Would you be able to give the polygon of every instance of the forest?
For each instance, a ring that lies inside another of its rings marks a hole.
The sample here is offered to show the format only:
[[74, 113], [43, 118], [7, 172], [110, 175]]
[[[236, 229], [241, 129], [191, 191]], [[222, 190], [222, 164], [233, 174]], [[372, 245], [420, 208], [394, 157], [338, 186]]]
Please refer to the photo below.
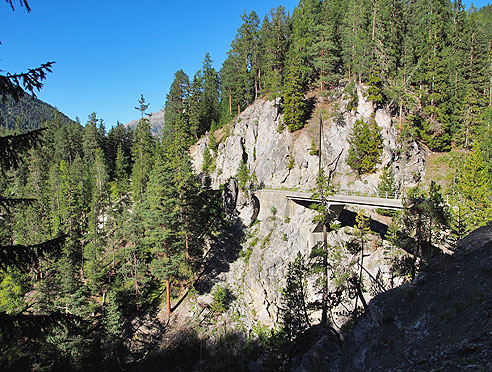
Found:
[[[134, 132], [119, 123], [107, 132], [102, 119], [93, 112], [85, 124], [67, 119], [63, 114], [53, 111], [51, 115], [34, 108], [18, 88], [33, 94], [40, 86], [26, 85], [25, 80], [12, 80], [13, 85], [3, 84], [10, 76], [1, 76], [2, 107], [28, 107], [7, 117], [5, 109], [0, 117], [0, 369], [7, 371], [38, 370], [133, 370], [158, 344], [141, 340], [131, 331], [134, 323], [155, 315], [162, 307], [169, 315], [180, 298], [194, 287], [206, 262], [211, 242], [235, 233], [222, 203], [221, 191], [210, 188], [206, 180], [210, 159], [203, 169], [193, 170], [188, 148], [206, 134], [212, 133], [207, 157], [217, 149], [213, 132], [227, 125], [258, 98], [277, 100], [285, 128], [291, 132], [302, 129], [310, 115], [308, 94], [328, 100], [337, 88], [356, 105], [355, 84], [365, 84], [372, 105], [386, 109], [393, 115], [401, 139], [418, 141], [434, 152], [455, 152], [461, 154], [454, 183], [462, 198], [460, 211], [449, 226], [459, 238], [492, 217], [490, 196], [492, 95], [492, 7], [466, 9], [460, 0], [301, 0], [291, 15], [280, 5], [261, 18], [254, 12], [242, 14], [242, 24], [233, 37], [228, 55], [219, 72], [213, 66], [212, 56], [206, 53], [201, 69], [190, 78], [183, 70], [178, 70], [164, 103], [166, 123], [160, 138], [151, 135], [145, 98], [141, 95], [136, 108], [141, 119]], [[423, 207], [432, 209], [432, 200], [440, 204], [440, 190], [433, 184]], [[373, 171], [374, 163], [356, 170], [361, 174]], [[34, 79], [50, 78], [43, 73]], [[437, 216], [433, 223], [441, 229]]]

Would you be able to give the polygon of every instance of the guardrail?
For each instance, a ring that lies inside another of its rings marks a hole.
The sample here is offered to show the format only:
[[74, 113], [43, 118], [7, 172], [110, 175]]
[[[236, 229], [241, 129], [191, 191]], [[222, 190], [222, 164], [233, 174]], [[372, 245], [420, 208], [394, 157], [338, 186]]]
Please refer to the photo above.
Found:
[[[404, 195], [402, 192], [380, 192], [376, 191], [370, 192], [365, 192], [352, 190], [340, 189], [334, 189], [329, 192], [326, 196], [332, 195], [349, 196], [354, 196], [367, 197], [387, 199], [396, 199], [394, 200], [402, 199]], [[297, 188], [276, 188], [263, 185], [251, 185], [249, 189], [252, 191], [265, 190], [277, 191], [292, 192], [313, 193], [317, 191], [315, 189], [305, 190], [301, 190]]]

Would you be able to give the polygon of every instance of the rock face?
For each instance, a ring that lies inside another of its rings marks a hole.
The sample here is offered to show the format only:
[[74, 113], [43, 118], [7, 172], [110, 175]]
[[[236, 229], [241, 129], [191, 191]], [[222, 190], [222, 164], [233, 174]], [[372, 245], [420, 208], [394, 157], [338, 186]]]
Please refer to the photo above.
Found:
[[[418, 175], [424, 174], [425, 152], [417, 143], [409, 143], [404, 155], [400, 155], [396, 129], [389, 114], [383, 109], [374, 110], [371, 103], [364, 98], [364, 87], [358, 87], [359, 103], [356, 111], [345, 111], [347, 103], [341, 97], [341, 92], [338, 98], [329, 104], [317, 104], [313, 113], [313, 118], [304, 129], [291, 133], [285, 128], [282, 129], [282, 115], [278, 113], [278, 101], [259, 100], [238, 116], [228, 130], [230, 133], [220, 142], [215, 161], [215, 170], [211, 175], [213, 186], [217, 187], [236, 175], [241, 161], [246, 163], [256, 185], [277, 188], [295, 188], [308, 190], [314, 186], [317, 173], [319, 157], [315, 154], [319, 141], [319, 108], [323, 113], [322, 150], [322, 165], [327, 171], [334, 168], [335, 164], [328, 166], [340, 156], [335, 172], [335, 183], [344, 189], [351, 188], [360, 191], [372, 191], [377, 186], [382, 169], [390, 164], [393, 168], [398, 185], [407, 187], [416, 185]], [[383, 155], [376, 173], [359, 178], [346, 163], [349, 146], [348, 138], [357, 119], [370, 120], [371, 115], [375, 115], [375, 120], [381, 128], [384, 146]], [[203, 156], [209, 139], [205, 135], [191, 150], [194, 166], [197, 171], [202, 170]], [[312, 151], [313, 142], [316, 148]]]
[[371, 301], [366, 313], [360, 320], [348, 337], [340, 363], [340, 371], [492, 371], [492, 226], [488, 225], [473, 232], [459, 244], [459, 252], [433, 263], [412, 282], [378, 296]]
[[[278, 101], [259, 100], [239, 115], [231, 125], [215, 135], [220, 141], [215, 159], [215, 171], [210, 175], [212, 187], [217, 188], [223, 184], [225, 188], [226, 209], [229, 215], [238, 217], [245, 229], [245, 237], [239, 257], [212, 280], [230, 288], [237, 300], [232, 305], [231, 313], [239, 314], [240, 326], [250, 330], [259, 325], [273, 326], [278, 323], [282, 304], [281, 289], [284, 285], [288, 263], [293, 262], [299, 251], [307, 258], [316, 242], [320, 239], [319, 234], [313, 233], [316, 227], [313, 210], [300, 206], [294, 207], [289, 215], [265, 202], [259, 192], [242, 191], [233, 179], [237, 174], [241, 160], [247, 165], [251, 178], [256, 186], [273, 189], [284, 188], [308, 191], [314, 187], [320, 160], [312, 148], [319, 140], [319, 111], [323, 116], [322, 143], [322, 163], [328, 172], [334, 169], [335, 181], [341, 188], [362, 191], [371, 191], [376, 188], [383, 168], [391, 164], [395, 172], [395, 178], [400, 186], [411, 186], [415, 184], [414, 174], [423, 174], [425, 154], [416, 142], [409, 144], [409, 156], [401, 157], [396, 133], [389, 114], [383, 110], [374, 111], [371, 103], [364, 99], [364, 87], [358, 87], [359, 103], [356, 111], [347, 111], [341, 92], [331, 103], [316, 103], [312, 118], [304, 129], [291, 133], [282, 127], [282, 115], [278, 113]], [[368, 121], [373, 114], [381, 129], [384, 145], [383, 156], [375, 174], [359, 177], [345, 164], [349, 146], [348, 138], [356, 120], [360, 118]], [[376, 277], [379, 271], [383, 281], [389, 281], [390, 272], [384, 257], [384, 245], [377, 236], [372, 236], [365, 260], [368, 275]], [[340, 247], [340, 253], [349, 270], [356, 271], [357, 253], [348, 251], [344, 244], [351, 239], [351, 228], [347, 227], [330, 233], [328, 239], [331, 246]], [[208, 144], [208, 135], [191, 148], [192, 161], [198, 173], [202, 168], [203, 156]], [[308, 277], [308, 300], [313, 301], [319, 297], [314, 277]], [[318, 321], [319, 313], [312, 313], [313, 321]], [[367, 300], [373, 295], [367, 291]], [[369, 276], [364, 280], [371, 281]], [[258, 223], [252, 223], [258, 218]]]
[[[147, 118], [148, 118], [150, 122], [151, 132], [154, 136], [159, 137], [161, 136], [162, 129], [164, 128], [164, 117], [165, 111], [164, 109], [160, 110], [160, 111], [149, 114]], [[125, 123], [125, 127], [135, 130], [136, 126], [138, 125], [139, 119], [135, 120], [133, 120], [126, 124]]]

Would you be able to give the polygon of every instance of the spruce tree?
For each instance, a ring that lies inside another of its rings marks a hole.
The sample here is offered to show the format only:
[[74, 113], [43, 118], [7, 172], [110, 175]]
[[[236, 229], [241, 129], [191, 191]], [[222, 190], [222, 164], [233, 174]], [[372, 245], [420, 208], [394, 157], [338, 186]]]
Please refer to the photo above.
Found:
[[290, 66], [288, 75], [284, 86], [283, 99], [284, 123], [288, 126], [289, 131], [293, 132], [304, 127], [305, 121], [305, 108], [303, 88], [301, 84], [301, 69], [298, 62], [297, 62]]

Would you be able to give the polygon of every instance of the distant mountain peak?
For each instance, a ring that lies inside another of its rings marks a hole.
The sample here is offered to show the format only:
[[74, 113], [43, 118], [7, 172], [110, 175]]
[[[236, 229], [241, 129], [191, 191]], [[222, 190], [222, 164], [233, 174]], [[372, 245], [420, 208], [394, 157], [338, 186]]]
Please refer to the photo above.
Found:
[[[163, 131], [165, 121], [164, 118], [165, 112], [164, 108], [159, 111], [151, 113], [146, 117], [150, 120], [151, 131], [154, 136], [161, 137], [162, 129]], [[136, 128], [140, 119], [136, 119], [124, 124], [124, 126], [133, 130]]]

